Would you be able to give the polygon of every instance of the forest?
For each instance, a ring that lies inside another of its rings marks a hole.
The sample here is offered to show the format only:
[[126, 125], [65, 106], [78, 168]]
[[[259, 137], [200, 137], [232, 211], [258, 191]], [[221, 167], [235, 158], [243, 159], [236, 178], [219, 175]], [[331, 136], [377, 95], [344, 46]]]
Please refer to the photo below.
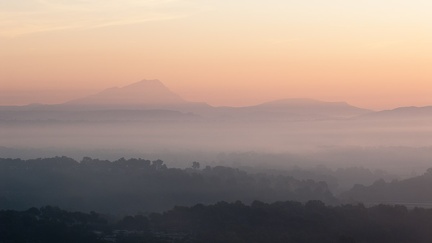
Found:
[[88, 158], [88, 157], [79, 162], [67, 157], [55, 157], [53, 158], [27, 160], [13, 159], [0, 159], [0, 209], [9, 209], [24, 210], [31, 207], [41, 207], [47, 205], [57, 206], [69, 210], [75, 210], [87, 212], [92, 211], [115, 214], [132, 214], [140, 212], [151, 212], [167, 210], [175, 206], [192, 206], [198, 203], [208, 204], [224, 201], [232, 202], [238, 200], [248, 203], [257, 200], [268, 202], [292, 200], [303, 202], [310, 200], [321, 200], [326, 203], [333, 204], [338, 202], [328, 188], [326, 182], [318, 182], [311, 180], [299, 180], [287, 175], [279, 175], [260, 173], [249, 173], [235, 168], [220, 166], [200, 168], [199, 162], [192, 162], [190, 167], [185, 169], [169, 168], [160, 160], [151, 161], [142, 159], [120, 159], [114, 162]]
[[224, 166], [203, 166], [195, 160], [186, 168], [169, 167], [162, 160], [130, 159], [123, 158], [113, 161], [84, 157], [80, 162], [65, 156], [25, 160], [19, 159], [0, 159], [0, 243], [19, 242], [114, 242], [125, 243], [148, 242], [266, 242], [332, 243], [432, 242], [432, 209], [402, 202], [405, 197], [424, 202], [428, 199], [432, 169], [427, 170], [423, 175], [401, 180], [386, 181], [381, 179], [369, 185], [356, 185], [339, 195], [334, 194], [325, 181], [337, 183], [338, 174], [364, 175], [370, 179], [378, 175], [361, 168], [349, 168], [333, 170], [323, 167], [319, 167], [309, 170], [299, 168], [285, 171], [261, 170], [252, 167], [242, 169]]
[[355, 185], [352, 189], [341, 194], [341, 197], [348, 200], [352, 200], [372, 203], [377, 202], [396, 202], [406, 204], [404, 205], [423, 206], [430, 207], [432, 200], [432, 187], [430, 186], [432, 182], [432, 168], [429, 168], [424, 174], [401, 180], [396, 180], [386, 181], [382, 179], [376, 181], [371, 185], [367, 186], [363, 185]]
[[326, 206], [323, 202], [314, 200], [303, 203], [290, 201], [269, 203], [254, 201], [249, 206], [239, 201], [231, 203], [221, 202], [211, 205], [198, 204], [191, 207], [176, 207], [162, 213], [151, 213], [147, 215], [140, 215], [128, 216], [118, 219], [93, 212], [88, 213], [70, 212], [54, 207], [31, 208], [24, 211], [4, 210], [0, 212], [0, 242], [43, 242], [47, 243], [56, 242], [118, 242], [125, 243], [148, 242], [277, 242], [332, 243], [353, 243], [357, 242], [378, 243], [386, 242], [399, 243], [415, 242], [420, 243], [432, 242], [432, 233], [429, 229], [432, 225], [432, 209], [424, 209], [420, 208], [408, 209], [403, 206], [380, 205], [368, 208], [361, 204], [353, 205]]

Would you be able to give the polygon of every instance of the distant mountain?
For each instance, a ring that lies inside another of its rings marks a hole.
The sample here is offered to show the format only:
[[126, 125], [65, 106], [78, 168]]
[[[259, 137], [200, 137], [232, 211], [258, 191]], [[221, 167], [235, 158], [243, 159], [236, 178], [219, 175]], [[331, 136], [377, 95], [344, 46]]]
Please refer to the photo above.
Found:
[[400, 107], [395, 109], [389, 110], [380, 111], [364, 115], [359, 118], [368, 119], [393, 119], [391, 120], [398, 119], [410, 120], [417, 119], [432, 119], [432, 106], [418, 107], [410, 106], [412, 107]]
[[249, 107], [249, 109], [262, 110], [270, 110], [274, 112], [288, 112], [294, 114], [317, 114], [325, 116], [349, 117], [361, 114], [369, 113], [371, 111], [353, 106], [345, 102], [327, 102], [310, 99], [284, 99], [265, 103], [255, 106]]
[[101, 110], [48, 110], [10, 110], [0, 111], [0, 121], [12, 123], [21, 122], [84, 122], [124, 121], [134, 122], [135, 121], [158, 121], [162, 120], [167, 121], [174, 121], [195, 120], [199, 119], [199, 116], [189, 113], [185, 113], [177, 111], [165, 110], [158, 110], [154, 109], [150, 110], [132, 110], [128, 109], [108, 110], [107, 109]]
[[96, 94], [67, 102], [64, 104], [73, 105], [107, 106], [111, 107], [124, 106], [134, 107], [139, 106], [160, 106], [184, 104], [188, 103], [178, 95], [169, 90], [163, 83], [158, 80], [144, 80], [121, 88], [118, 87], [110, 88]]
[[[344, 102], [326, 102], [310, 99], [284, 99], [246, 107], [213, 107], [205, 103], [191, 102], [187, 101], [170, 90], [160, 80], [143, 80], [124, 87], [110, 88], [96, 94], [55, 105], [43, 105], [39, 104], [16, 107], [0, 107], [0, 120], [63, 120], [67, 119], [78, 120], [97, 120], [102, 119], [113, 120], [146, 120], [151, 119], [152, 114], [156, 114], [160, 118], [167, 117], [171, 119], [176, 116], [183, 119], [192, 115], [205, 117], [209, 119], [226, 120], [250, 120], [255, 121], [268, 120], [293, 121], [318, 120], [348, 118], [368, 113], [371, 111], [352, 106]], [[158, 111], [156, 112], [141, 112], [145, 111]], [[126, 110], [131, 112], [120, 112]], [[90, 111], [86, 113], [82, 111]]]
[[53, 105], [31, 104], [26, 106], [8, 107], [0, 107], [0, 121], [14, 122], [15, 121], [37, 121], [41, 122], [46, 121], [54, 122], [59, 121], [68, 121], [72, 122], [81, 121], [127, 121], [180, 120], [194, 120], [199, 118], [190, 112], [197, 107], [206, 107], [206, 104], [188, 102], [168, 89], [163, 83], [158, 80], [143, 80], [121, 88], [113, 88], [107, 89], [99, 93], [60, 104]]
[[310, 99], [284, 99], [263, 103], [258, 105], [245, 107], [233, 108], [228, 107], [222, 108], [226, 111], [230, 111], [245, 118], [267, 119], [298, 120], [317, 120], [324, 119], [347, 118], [365, 114], [371, 112], [370, 110], [360, 108], [352, 106], [344, 102], [327, 102]]

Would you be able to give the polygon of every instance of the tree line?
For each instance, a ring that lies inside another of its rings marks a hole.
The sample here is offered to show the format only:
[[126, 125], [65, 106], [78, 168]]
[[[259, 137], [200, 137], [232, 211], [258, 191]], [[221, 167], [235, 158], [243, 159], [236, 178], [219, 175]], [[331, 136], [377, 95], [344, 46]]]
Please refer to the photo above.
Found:
[[248, 205], [239, 201], [231, 203], [221, 202], [211, 205], [198, 204], [191, 207], [176, 207], [162, 213], [141, 214], [117, 219], [93, 212], [89, 213], [71, 212], [48, 206], [40, 208], [32, 208], [24, 211], [0, 210], [0, 242], [42, 242], [46, 243], [55, 242], [92, 242], [101, 243], [112, 242], [125, 243], [148, 242], [187, 242], [191, 243], [208, 242], [250, 242], [341, 243], [380, 243], [384, 242], [401, 243], [411, 242], [422, 243], [432, 242], [432, 209], [415, 208], [410, 210], [403, 206], [380, 205], [368, 208], [361, 204], [355, 205], [349, 205], [329, 206], [320, 201], [315, 200], [304, 203], [291, 201], [268, 203], [255, 201]]
[[191, 167], [182, 169], [176, 168], [169, 168], [160, 160], [151, 161], [143, 159], [122, 159], [111, 161], [86, 158], [79, 162], [67, 157], [25, 160], [17, 159], [0, 159], [0, 209], [11, 209], [22, 210], [32, 207], [40, 207], [46, 205], [53, 205], [69, 210], [74, 210], [86, 212], [95, 211], [114, 214], [132, 214], [140, 212], [152, 212], [168, 210], [174, 206], [191, 206], [198, 203], [209, 204], [221, 201], [233, 202], [239, 200], [248, 203], [257, 200], [268, 202], [291, 200], [304, 202], [310, 200], [319, 200], [331, 204], [337, 203], [337, 199], [332, 195], [325, 182], [318, 182], [311, 180], [299, 180], [287, 175], [276, 175], [261, 173], [248, 173], [239, 169], [221, 166], [200, 168], [199, 162], [191, 163]]

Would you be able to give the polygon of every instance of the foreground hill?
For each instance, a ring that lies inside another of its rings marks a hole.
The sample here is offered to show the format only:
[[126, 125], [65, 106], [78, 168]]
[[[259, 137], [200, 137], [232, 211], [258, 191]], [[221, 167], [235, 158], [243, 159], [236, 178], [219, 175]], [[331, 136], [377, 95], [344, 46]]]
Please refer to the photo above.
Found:
[[28, 160], [0, 159], [0, 209], [25, 209], [33, 206], [54, 205], [73, 210], [87, 211], [96, 210], [102, 212], [116, 214], [166, 210], [176, 205], [190, 206], [199, 203], [214, 203], [220, 200], [231, 201], [241, 200], [247, 202], [258, 200], [269, 202], [284, 200], [306, 201], [315, 199], [330, 203], [336, 203], [337, 201], [324, 182], [317, 182], [310, 180], [301, 181], [289, 176], [276, 176], [264, 174], [250, 174], [237, 169], [219, 166], [199, 169], [199, 163], [194, 163], [194, 168], [181, 169], [169, 168], [160, 160], [152, 161], [140, 159], [121, 159], [114, 162], [85, 158], [80, 163], [67, 157], [55, 157], [57, 158]]
[[199, 204], [192, 207], [176, 207], [163, 213], [155, 213], [132, 216], [127, 216], [122, 219], [107, 218], [94, 212], [89, 213], [70, 212], [54, 207], [31, 208], [25, 211], [0, 211], [0, 242], [43, 242], [48, 243], [55, 242], [98, 242], [102, 243], [111, 242], [123, 243], [152, 242], [166, 243], [170, 242], [185, 243], [199, 243], [203, 242], [216, 243], [224, 242], [279, 243], [380, 243], [386, 242], [397, 243], [432, 243], [432, 210], [418, 208], [410, 210], [402, 206], [390, 206], [382, 205], [366, 208], [362, 205], [346, 205], [333, 207], [327, 206], [319, 201], [310, 201], [303, 204], [290, 201], [267, 204], [256, 200], [248, 206], [239, 201], [234, 203], [220, 202], [213, 205], [206, 205]]
[[350, 191], [346, 192], [340, 196], [347, 200], [376, 204], [377, 203], [384, 203], [401, 204], [413, 206], [423, 206], [432, 207], [432, 169], [429, 169], [427, 172], [420, 176], [398, 181], [399, 180], [394, 180], [391, 182], [386, 182], [383, 180], [376, 181], [372, 186], [355, 185]]

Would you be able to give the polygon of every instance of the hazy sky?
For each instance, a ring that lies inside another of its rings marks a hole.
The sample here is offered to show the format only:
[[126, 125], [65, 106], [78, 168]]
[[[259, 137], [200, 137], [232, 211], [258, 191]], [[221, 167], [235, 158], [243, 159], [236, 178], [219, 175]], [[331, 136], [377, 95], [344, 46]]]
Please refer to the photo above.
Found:
[[334, 101], [345, 101], [358, 106], [377, 109], [408, 105], [432, 105], [432, 0], [267, 0], [29, 0], [0, 0], [0, 104], [20, 104], [30, 102], [56, 102], [114, 86], [122, 86], [144, 79], [159, 79], [184, 98], [195, 101], [206, 101], [214, 105], [246, 105], [274, 99], [303, 97]]

